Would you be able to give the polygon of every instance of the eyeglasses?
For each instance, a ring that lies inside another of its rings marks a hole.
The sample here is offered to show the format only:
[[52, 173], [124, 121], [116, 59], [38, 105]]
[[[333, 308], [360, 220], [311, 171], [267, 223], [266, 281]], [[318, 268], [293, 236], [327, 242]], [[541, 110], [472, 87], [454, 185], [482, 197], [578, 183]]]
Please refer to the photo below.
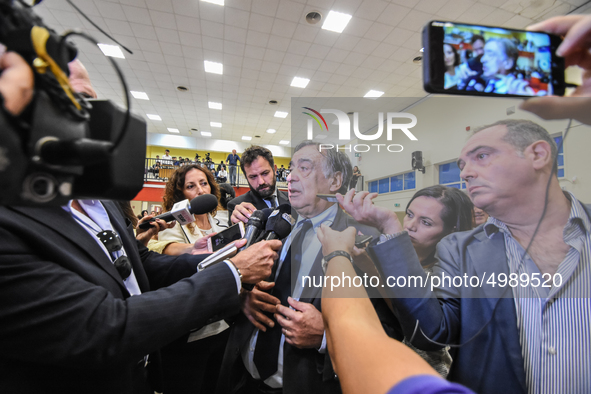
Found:
[[[97, 236], [102, 243], [109, 252], [112, 253], [116, 252], [122, 249], [123, 245], [121, 239], [116, 231], [110, 230], [105, 230], [96, 234]], [[132, 267], [130, 262], [127, 256], [122, 255], [114, 261], [114, 265], [122, 279], [125, 280], [131, 275]]]

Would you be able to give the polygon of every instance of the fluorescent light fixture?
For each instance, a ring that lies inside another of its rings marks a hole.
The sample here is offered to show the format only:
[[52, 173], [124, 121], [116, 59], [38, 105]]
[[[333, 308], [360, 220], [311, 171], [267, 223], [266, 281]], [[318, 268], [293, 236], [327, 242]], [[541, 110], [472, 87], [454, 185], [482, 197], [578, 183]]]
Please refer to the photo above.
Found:
[[217, 5], [224, 6], [224, 0], [201, 0], [208, 3], [216, 4]]
[[424, 52], [424, 48], [422, 48], [421, 47], [420, 52]]
[[290, 144], [288, 143], [291, 141], [286, 140], [282, 140], [278, 143], [284, 145]]
[[120, 47], [116, 45], [103, 44], [99, 43], [100, 44], [97, 44], [105, 56], [113, 57], [118, 58], [125, 59], [125, 57]]
[[209, 61], [204, 61], [205, 72], [213, 73], [218, 74], [223, 74], [223, 64]]
[[180, 131], [178, 129], [174, 128], [167, 128], [168, 131], [172, 133], [180, 133]]
[[148, 119], [157, 121], [161, 121], [162, 120], [160, 116], [159, 115], [151, 114], [147, 114]]
[[221, 110], [222, 108], [222, 103], [212, 102], [208, 102], [208, 106], [210, 109], [214, 109]]
[[305, 88], [308, 84], [310, 81], [309, 79], [297, 77], [294, 77], [294, 78], [291, 83], [291, 86], [302, 88]]
[[328, 136], [324, 134], [319, 134], [315, 136], [315, 138], [320, 140], [321, 139], [326, 139]]
[[252, 140], [252, 137], [248, 136], [242, 136], [242, 140], [248, 141]]
[[210, 122], [210, 126], [212, 127], [216, 127], [220, 128], [222, 127], [222, 123], [216, 122]]
[[130, 92], [134, 98], [144, 100], [149, 100], [148, 94], [144, 92], [134, 91], [130, 91]]
[[286, 118], [288, 114], [288, 112], [278, 111], [276, 111], [274, 115], [274, 117], [282, 118]]
[[211, 137], [212, 135], [212, 133], [211, 132], [201, 131], [201, 135], [207, 137]]
[[266, 132], [272, 134], [276, 133], [276, 130], [274, 129], [267, 129]]
[[385, 93], [381, 91], [371, 90], [370, 91], [366, 93], [365, 98], [376, 98], [380, 97]]
[[323, 29], [340, 33], [344, 30], [347, 25], [352, 17], [351, 15], [337, 12], [333, 11], [330, 11], [323, 25], [322, 24], [322, 29]]

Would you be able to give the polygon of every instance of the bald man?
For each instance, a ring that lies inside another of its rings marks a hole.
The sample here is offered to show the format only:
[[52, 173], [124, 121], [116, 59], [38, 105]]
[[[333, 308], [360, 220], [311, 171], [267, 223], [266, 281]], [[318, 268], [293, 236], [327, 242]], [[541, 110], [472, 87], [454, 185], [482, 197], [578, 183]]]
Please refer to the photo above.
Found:
[[80, 94], [84, 97], [88, 99], [92, 98], [95, 99], [97, 98], [97, 94], [92, 86], [89, 75], [87, 70], [80, 60], [76, 59], [68, 64], [70, 73], [69, 79], [72, 89], [76, 92]]

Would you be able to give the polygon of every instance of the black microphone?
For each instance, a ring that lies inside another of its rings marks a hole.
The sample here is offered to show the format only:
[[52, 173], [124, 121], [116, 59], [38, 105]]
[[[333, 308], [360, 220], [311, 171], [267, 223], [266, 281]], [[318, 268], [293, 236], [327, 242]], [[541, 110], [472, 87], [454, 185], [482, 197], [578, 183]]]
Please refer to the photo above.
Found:
[[243, 247], [238, 250], [243, 251], [252, 244], [256, 240], [263, 228], [266, 224], [267, 220], [271, 214], [274, 210], [274, 208], [265, 208], [267, 209], [258, 210], [254, 211], [250, 217], [246, 225], [247, 225], [244, 237], [243, 238], [247, 239], [247, 243]]
[[182, 225], [193, 222], [194, 220], [193, 214], [202, 214], [209, 213], [217, 207], [218, 201], [215, 195], [209, 194], [203, 194], [205, 195], [198, 196], [191, 200], [190, 204], [188, 199], [175, 204], [170, 212], [164, 213], [153, 218], [150, 221], [141, 223], [138, 228], [144, 229], [148, 229], [151, 227], [151, 223], [157, 219], [161, 219], [167, 222], [174, 220], [176, 220]]
[[270, 215], [265, 228], [266, 232], [265, 240], [282, 239], [288, 236], [291, 231], [292, 227], [291, 206], [288, 204], [281, 205]]

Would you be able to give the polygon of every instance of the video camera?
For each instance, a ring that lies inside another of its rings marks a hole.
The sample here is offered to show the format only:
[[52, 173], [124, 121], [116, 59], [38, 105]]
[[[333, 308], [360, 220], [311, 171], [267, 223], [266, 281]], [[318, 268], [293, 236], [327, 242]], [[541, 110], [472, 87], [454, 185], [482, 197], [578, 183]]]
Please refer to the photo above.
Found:
[[[68, 80], [69, 72], [68, 63], [77, 57], [77, 48], [66, 40], [70, 35], [80, 35], [92, 39], [82, 33], [71, 33], [61, 36], [46, 26], [29, 5], [20, 0], [0, 0], [0, 41], [8, 50], [18, 53], [30, 64], [35, 76], [35, 95], [28, 107], [19, 117], [13, 117], [0, 106], [0, 128], [2, 135], [0, 142], [0, 205], [37, 205], [41, 204], [62, 205], [75, 198], [90, 198], [131, 200], [142, 189], [146, 141], [146, 125], [145, 121], [107, 100], [87, 100], [72, 90]], [[129, 90], [121, 80], [127, 95]]]

